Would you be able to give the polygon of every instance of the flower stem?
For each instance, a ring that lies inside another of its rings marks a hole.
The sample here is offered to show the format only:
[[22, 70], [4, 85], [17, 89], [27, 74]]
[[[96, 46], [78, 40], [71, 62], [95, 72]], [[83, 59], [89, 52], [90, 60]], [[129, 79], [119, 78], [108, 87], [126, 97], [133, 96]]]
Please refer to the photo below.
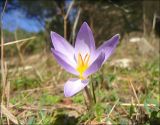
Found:
[[96, 98], [94, 88], [93, 81], [91, 82], [92, 90], [92, 91], [94, 103], [96, 103]]
[[88, 109], [92, 106], [93, 103], [91, 94], [87, 86], [83, 89], [86, 90], [84, 92], [84, 96]]

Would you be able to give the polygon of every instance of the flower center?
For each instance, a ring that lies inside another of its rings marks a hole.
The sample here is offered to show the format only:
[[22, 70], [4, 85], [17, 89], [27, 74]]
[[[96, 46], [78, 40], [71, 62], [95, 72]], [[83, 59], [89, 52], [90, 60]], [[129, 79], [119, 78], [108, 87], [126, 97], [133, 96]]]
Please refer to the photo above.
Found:
[[83, 74], [86, 70], [88, 68], [88, 64], [90, 57], [91, 56], [87, 53], [84, 58], [85, 59], [83, 59], [81, 54], [79, 52], [78, 56], [77, 69], [76, 70], [78, 71], [80, 75], [80, 79], [84, 79]]

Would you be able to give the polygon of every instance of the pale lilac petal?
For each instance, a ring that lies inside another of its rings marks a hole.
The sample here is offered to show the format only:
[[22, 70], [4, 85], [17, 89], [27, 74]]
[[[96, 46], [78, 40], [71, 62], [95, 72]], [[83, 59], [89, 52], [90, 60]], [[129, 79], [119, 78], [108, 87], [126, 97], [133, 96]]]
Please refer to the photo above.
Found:
[[99, 55], [102, 51], [105, 52], [105, 58], [104, 62], [111, 56], [114, 51], [116, 47], [119, 42], [119, 37], [120, 39], [119, 34], [116, 34], [116, 35], [112, 37], [112, 38], [105, 42], [97, 49], [96, 54], [98, 54]]
[[90, 28], [86, 22], [84, 22], [81, 27], [77, 35], [76, 41], [75, 44], [75, 51], [76, 55], [79, 53], [83, 54], [81, 55], [84, 56], [88, 53], [88, 54], [92, 54], [95, 50], [95, 44], [93, 34]]
[[63, 37], [58, 34], [54, 32], [51, 32], [51, 35], [52, 43], [54, 47], [54, 49], [60, 52], [66, 56], [68, 57], [66, 58], [73, 59], [74, 57], [74, 50], [73, 46], [70, 45], [69, 42], [66, 41]]
[[75, 75], [78, 75], [78, 73], [75, 69], [74, 66], [71, 65], [71, 64], [65, 55], [64, 55], [58, 51], [56, 51], [56, 50], [52, 48], [53, 49], [51, 49], [54, 56], [56, 60], [66, 71], [71, 73]]
[[80, 91], [85, 87], [86, 87], [89, 82], [89, 80], [83, 80], [75, 78], [73, 78], [69, 80], [65, 83], [64, 88], [64, 94], [66, 97], [70, 97], [74, 95]]
[[77, 65], [76, 61], [75, 60], [73, 56], [73, 58], [69, 58], [65, 55], [62, 53], [58, 51], [53, 48], [51, 48], [51, 49], [52, 52], [56, 51], [56, 54], [57, 52], [59, 56], [66, 62], [74, 68], [76, 69]]
[[98, 71], [101, 67], [105, 58], [105, 53], [101, 52], [101, 53], [97, 58], [96, 60], [95, 58], [95, 60], [84, 73], [84, 75], [83, 73], [84, 77], [86, 77]]

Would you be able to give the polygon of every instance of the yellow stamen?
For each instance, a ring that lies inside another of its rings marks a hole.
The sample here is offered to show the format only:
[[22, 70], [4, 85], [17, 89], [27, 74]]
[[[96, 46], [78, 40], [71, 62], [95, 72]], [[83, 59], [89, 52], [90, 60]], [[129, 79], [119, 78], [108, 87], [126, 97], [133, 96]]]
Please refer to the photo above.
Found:
[[88, 64], [90, 57], [91, 56], [87, 53], [84, 58], [85, 59], [83, 59], [81, 54], [79, 52], [78, 57], [78, 58], [77, 62], [78, 60], [77, 65], [77, 71], [79, 72], [80, 78], [80, 79], [84, 79], [83, 74], [86, 70], [88, 68]]
[[87, 53], [86, 55], [88, 56], [84, 56], [87, 58], [84, 58], [84, 63], [87, 64], [88, 64], [90, 57], [91, 56]]
[[87, 53], [84, 58], [84, 63], [89, 54]]
[[79, 52], [78, 57], [78, 65], [84, 65], [84, 64], [81, 54]]

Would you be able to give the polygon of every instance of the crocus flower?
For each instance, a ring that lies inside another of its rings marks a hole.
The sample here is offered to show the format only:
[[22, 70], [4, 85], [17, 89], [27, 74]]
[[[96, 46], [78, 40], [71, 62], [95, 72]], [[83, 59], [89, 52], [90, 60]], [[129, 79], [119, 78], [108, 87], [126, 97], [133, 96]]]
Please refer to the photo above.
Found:
[[86, 87], [89, 82], [88, 76], [98, 71], [100, 68], [113, 52], [115, 49], [119, 41], [119, 34], [117, 34], [107, 41], [103, 43], [100, 47], [96, 49], [92, 31], [86, 22], [84, 22], [81, 27], [78, 33], [74, 47], [67, 42], [63, 37], [58, 34], [54, 32], [51, 32], [51, 36], [52, 42], [54, 48], [50, 48], [57, 62], [68, 72], [77, 76], [79, 77], [75, 78], [72, 78], [67, 81], [64, 86], [64, 94], [67, 98], [74, 95], [80, 91], [85, 87]]

